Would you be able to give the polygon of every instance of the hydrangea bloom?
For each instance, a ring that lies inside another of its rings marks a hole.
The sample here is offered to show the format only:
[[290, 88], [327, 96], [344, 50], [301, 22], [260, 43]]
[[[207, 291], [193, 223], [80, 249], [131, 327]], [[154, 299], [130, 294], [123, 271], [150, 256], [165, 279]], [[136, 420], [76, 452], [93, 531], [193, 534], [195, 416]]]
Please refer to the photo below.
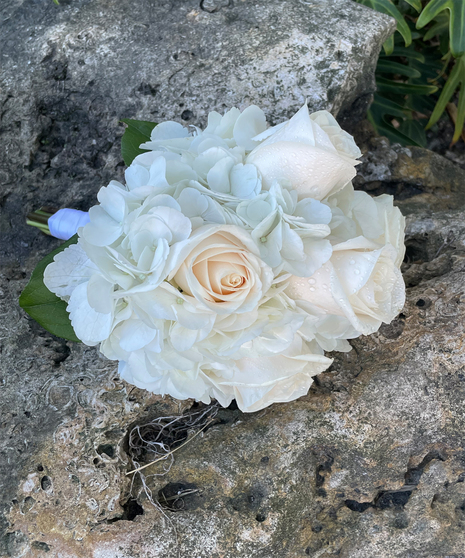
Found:
[[89, 210], [90, 222], [79, 230], [79, 242], [58, 254], [43, 276], [48, 288], [68, 302], [68, 311], [77, 336], [87, 345], [98, 345], [107, 358], [118, 360], [121, 377], [136, 386], [182, 399], [191, 397], [207, 403], [213, 397], [226, 407], [234, 398], [243, 411], [256, 411], [275, 402], [289, 401], [306, 394], [314, 376], [328, 368], [332, 361], [324, 355], [324, 350], [351, 350], [347, 340], [376, 330], [382, 322], [390, 322], [404, 305], [404, 287], [399, 270], [404, 251], [404, 220], [389, 196], [373, 198], [362, 192], [355, 192], [351, 183], [360, 152], [352, 139], [326, 110], [309, 115], [306, 104], [291, 120], [269, 129], [262, 111], [253, 105], [241, 112], [234, 108], [224, 114], [210, 113], [206, 130], [188, 130], [174, 121], [155, 126], [150, 141], [140, 147], [148, 152], [137, 157], [125, 173], [126, 185], [113, 181], [98, 193], [99, 204]]

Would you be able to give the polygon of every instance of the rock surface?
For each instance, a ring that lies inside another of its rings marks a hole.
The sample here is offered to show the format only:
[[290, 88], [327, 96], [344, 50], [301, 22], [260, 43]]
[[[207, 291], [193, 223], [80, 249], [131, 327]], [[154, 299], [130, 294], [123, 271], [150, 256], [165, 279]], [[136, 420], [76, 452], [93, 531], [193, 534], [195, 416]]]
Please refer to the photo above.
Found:
[[410, 558], [463, 556], [465, 516], [465, 467], [464, 430], [465, 360], [463, 347], [465, 226], [460, 169], [425, 150], [403, 150], [367, 137], [358, 186], [377, 193], [391, 188], [405, 211], [410, 211], [405, 276], [408, 286], [408, 303], [399, 318], [376, 334], [353, 341], [353, 352], [337, 356], [333, 368], [318, 377], [307, 397], [246, 416], [233, 408], [219, 411], [211, 425], [176, 453], [174, 465], [165, 475], [161, 463], [146, 469], [146, 492], [136, 477], [131, 496], [129, 431], [157, 417], [200, 410], [191, 403], [159, 398], [117, 380], [114, 364], [99, 357], [96, 350], [54, 338], [25, 316], [16, 301], [34, 266], [57, 242], [23, 226], [25, 214], [35, 207], [57, 204], [86, 208], [93, 203], [97, 189], [121, 172], [118, 118], [175, 119], [199, 125], [209, 109], [258, 102], [276, 122], [293, 112], [307, 94], [313, 109], [325, 107], [341, 113], [354, 103], [361, 107], [372, 87], [372, 68], [381, 43], [392, 28], [390, 20], [350, 2], [323, 0], [255, 3], [223, 0], [195, 2], [62, 1], [59, 7], [29, 0], [0, 7], [5, 44], [3, 54], [2, 125], [0, 286], [2, 298], [0, 392], [0, 486], [3, 534], [0, 539], [0, 556], [80, 558], [200, 558], [389, 557]]
[[[34, 328], [34, 345], [43, 342], [43, 361], [29, 381], [37, 391], [9, 421], [12, 438], [23, 437], [32, 428], [38, 438], [23, 448], [24, 464], [9, 517], [12, 532], [6, 538], [8, 556], [42, 556], [46, 549], [61, 557], [111, 556], [116, 558], [189, 556], [212, 557], [231, 556], [268, 558], [305, 556], [375, 558], [391, 557], [462, 556], [465, 539], [465, 450], [463, 446], [465, 379], [465, 354], [463, 346], [465, 255], [465, 214], [464, 210], [409, 217], [409, 242], [422, 240], [423, 258], [448, 257], [448, 267], [408, 289], [408, 301], [402, 315], [376, 334], [353, 341], [353, 352], [337, 356], [333, 368], [318, 377], [308, 396], [291, 404], [277, 405], [249, 416], [230, 409], [220, 411], [211, 427], [179, 451], [169, 474], [162, 475], [162, 463], [147, 469], [147, 487], [164, 506], [165, 517], [148, 500], [137, 481], [132, 490], [139, 503], [129, 499], [127, 430], [152, 418], [189, 408], [189, 404], [163, 401], [117, 382], [108, 363], [96, 361], [92, 349], [72, 348], [67, 359], [61, 361], [60, 344]], [[405, 272], [422, 262], [412, 259]], [[27, 369], [26, 355], [16, 366]]]
[[367, 121], [357, 127], [356, 140], [364, 154], [357, 169], [357, 176], [354, 181], [354, 187], [359, 187], [375, 195], [386, 193], [395, 196], [399, 206], [404, 214], [414, 213], [426, 209], [434, 211], [461, 208], [465, 202], [465, 169], [446, 158], [429, 150], [418, 147], [403, 147], [398, 144], [391, 145], [385, 137], [374, 137], [372, 127]]

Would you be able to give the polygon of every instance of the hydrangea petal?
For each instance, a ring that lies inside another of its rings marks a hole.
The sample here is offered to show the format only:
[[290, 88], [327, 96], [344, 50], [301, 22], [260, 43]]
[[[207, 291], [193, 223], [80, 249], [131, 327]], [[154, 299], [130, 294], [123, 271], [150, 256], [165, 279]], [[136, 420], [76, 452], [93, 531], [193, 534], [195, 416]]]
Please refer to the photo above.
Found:
[[72, 326], [78, 338], [84, 343], [91, 346], [95, 345], [109, 337], [113, 321], [112, 313], [100, 313], [94, 310], [87, 301], [87, 281], [77, 286], [70, 297], [67, 309], [69, 313]]
[[231, 194], [236, 197], [242, 199], [249, 199], [258, 195], [261, 190], [261, 180], [257, 172], [257, 168], [253, 165], [249, 164], [244, 165], [241, 163], [234, 166], [231, 170], [230, 174], [231, 190]]
[[120, 345], [125, 351], [129, 352], [136, 351], [146, 346], [154, 339], [157, 334], [157, 329], [147, 326], [142, 320], [136, 319], [129, 319], [122, 323], [119, 327]]
[[141, 165], [137, 164], [133, 164], [125, 170], [125, 177], [126, 183], [129, 189], [130, 190], [147, 185], [149, 182], [149, 173], [147, 169]]
[[266, 130], [266, 120], [264, 112], [258, 107], [254, 105], [248, 107], [240, 114], [235, 123], [233, 131], [233, 136], [237, 144], [244, 147], [246, 151], [250, 151], [256, 147], [257, 143], [253, 138]]
[[76, 287], [83, 282], [87, 282], [92, 275], [99, 269], [89, 258], [79, 243], [77, 244], [72, 244], [54, 257], [54, 261], [46, 267], [43, 278], [45, 286], [52, 292], [64, 300], [68, 300]]
[[169, 140], [175, 138], [182, 138], [188, 136], [188, 130], [178, 123], [173, 121], [167, 121], [161, 123], [154, 127], [151, 133], [151, 141]]

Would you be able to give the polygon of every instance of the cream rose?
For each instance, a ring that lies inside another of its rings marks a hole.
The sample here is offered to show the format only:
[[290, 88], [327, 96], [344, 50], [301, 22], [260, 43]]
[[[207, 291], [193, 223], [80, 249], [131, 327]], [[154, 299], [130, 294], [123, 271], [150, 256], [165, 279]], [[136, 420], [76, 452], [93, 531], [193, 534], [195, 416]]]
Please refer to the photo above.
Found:
[[291, 298], [312, 303], [329, 315], [345, 317], [360, 334], [370, 334], [377, 330], [382, 322], [389, 323], [401, 310], [405, 301], [405, 288], [401, 274], [396, 264], [398, 255], [396, 249], [389, 244], [382, 246], [363, 237], [357, 237], [334, 246], [332, 258], [309, 278], [291, 277], [287, 293]]
[[289, 121], [268, 130], [253, 139], [263, 141], [248, 155], [246, 162], [255, 165], [261, 173], [263, 189], [269, 189], [274, 181], [278, 181], [281, 185], [295, 189], [300, 199], [311, 197], [320, 200], [341, 189], [356, 175], [354, 167], [359, 162], [354, 158], [361, 155], [352, 138], [351, 140], [355, 148], [351, 151], [338, 149], [336, 140], [343, 132], [336, 123], [338, 130], [331, 126], [331, 138], [310, 116], [306, 104]]
[[258, 249], [248, 233], [242, 228], [232, 225], [227, 226], [207, 225], [198, 229], [186, 242], [179, 243], [172, 255], [174, 261], [180, 262], [171, 273], [169, 278], [184, 292], [192, 296], [219, 314], [241, 313], [254, 310], [270, 287], [273, 279], [273, 273], [270, 267], [261, 260]]

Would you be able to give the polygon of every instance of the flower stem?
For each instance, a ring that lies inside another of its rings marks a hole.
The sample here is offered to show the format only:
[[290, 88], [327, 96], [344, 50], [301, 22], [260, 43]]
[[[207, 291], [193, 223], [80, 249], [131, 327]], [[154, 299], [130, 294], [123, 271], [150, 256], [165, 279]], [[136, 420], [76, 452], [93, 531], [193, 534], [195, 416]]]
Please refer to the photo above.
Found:
[[27, 215], [26, 224], [37, 228], [45, 234], [49, 235], [51, 234], [48, 225], [48, 220], [53, 214], [57, 212], [57, 209], [48, 207], [43, 207], [38, 210], [32, 212]]

